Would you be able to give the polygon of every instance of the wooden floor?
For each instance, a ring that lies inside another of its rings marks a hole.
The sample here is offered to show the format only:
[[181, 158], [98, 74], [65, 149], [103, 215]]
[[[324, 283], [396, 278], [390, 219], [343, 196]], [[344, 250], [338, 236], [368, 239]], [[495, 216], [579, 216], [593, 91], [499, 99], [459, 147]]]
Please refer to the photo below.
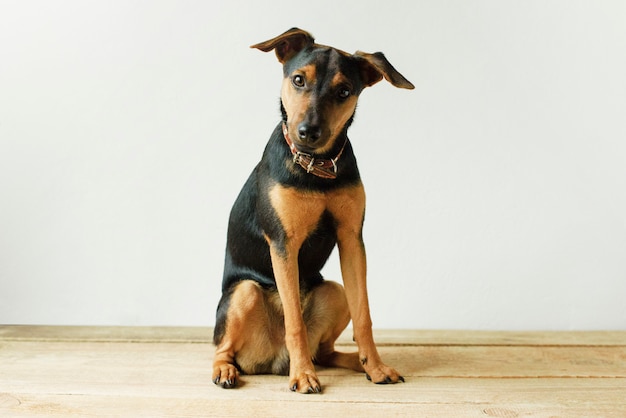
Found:
[[[566, 332], [562, 333], [383, 331], [375, 333], [383, 358], [404, 374], [407, 382], [395, 385], [373, 385], [362, 374], [336, 369], [319, 369], [324, 391], [321, 395], [302, 395], [289, 392], [286, 378], [278, 376], [247, 376], [238, 390], [224, 390], [211, 384], [211, 365], [214, 348], [210, 342], [211, 330], [204, 328], [119, 328], [0, 326], [0, 417], [45, 416], [209, 417], [369, 417], [626, 417], [626, 332]], [[340, 349], [347, 351], [355, 348], [346, 334], [341, 340]]]

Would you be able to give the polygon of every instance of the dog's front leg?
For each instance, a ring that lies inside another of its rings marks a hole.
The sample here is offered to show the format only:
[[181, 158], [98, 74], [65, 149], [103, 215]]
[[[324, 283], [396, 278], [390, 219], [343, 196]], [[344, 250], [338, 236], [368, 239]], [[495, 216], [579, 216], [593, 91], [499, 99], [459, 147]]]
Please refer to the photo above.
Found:
[[324, 200], [319, 196], [301, 192], [295, 188], [286, 187], [279, 185], [274, 185], [269, 192], [269, 197], [273, 210], [279, 221], [280, 228], [276, 228], [276, 223], [268, 223], [270, 232], [266, 237], [270, 248], [270, 253], [275, 280], [283, 307], [285, 331], [285, 341], [290, 359], [290, 381], [289, 386], [291, 390], [303, 393], [321, 393], [321, 387], [313, 365], [311, 352], [308, 343], [307, 329], [303, 317], [300, 295], [300, 291], [298, 257], [301, 246], [307, 237], [315, 228], [324, 209]]
[[376, 383], [395, 383], [405, 380], [396, 370], [384, 364], [376, 348], [372, 332], [372, 324], [366, 286], [366, 260], [364, 246], [359, 236], [353, 234], [349, 236], [342, 235], [339, 239], [339, 248], [342, 274], [353, 325], [354, 339], [357, 344], [361, 363], [369, 379]]
[[365, 208], [365, 196], [363, 188], [359, 186], [347, 191], [341, 200], [341, 210], [334, 210], [338, 222], [337, 235], [341, 268], [345, 290], [353, 325], [354, 339], [357, 344], [361, 363], [369, 379], [376, 383], [395, 383], [405, 380], [396, 370], [384, 364], [376, 348], [373, 336], [366, 281], [366, 255], [362, 235], [362, 230]]
[[308, 342], [306, 325], [303, 320], [299, 286], [298, 253], [297, 249], [286, 248], [284, 251], [271, 244], [270, 252], [276, 283], [283, 307], [284, 314], [285, 336], [286, 345], [290, 358], [290, 375], [289, 388], [293, 391], [297, 391], [301, 393], [321, 393], [321, 386], [315, 371]]

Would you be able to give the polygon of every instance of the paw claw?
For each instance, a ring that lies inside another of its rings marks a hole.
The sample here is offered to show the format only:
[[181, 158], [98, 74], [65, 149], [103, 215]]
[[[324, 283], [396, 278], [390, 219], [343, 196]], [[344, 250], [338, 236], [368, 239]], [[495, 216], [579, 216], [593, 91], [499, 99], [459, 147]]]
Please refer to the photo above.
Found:
[[238, 382], [238, 372], [234, 365], [230, 364], [222, 364], [214, 367], [213, 379], [212, 380], [214, 384], [223, 388], [228, 389], [236, 387]]
[[234, 379], [227, 379], [221, 383], [221, 387], [225, 389], [228, 389], [233, 388], [237, 385], [237, 381]]
[[380, 385], [388, 384], [392, 382], [390, 378], [387, 376], [386, 375], [385, 379], [374, 383]]
[[405, 381], [403, 376], [399, 375], [397, 371], [392, 368], [388, 367], [383, 364], [377, 367], [372, 368], [366, 372], [366, 378], [376, 384], [392, 384], [401, 382]]
[[320, 393], [322, 392], [322, 388], [317, 377], [314, 373], [308, 372], [300, 374], [295, 380], [292, 380], [293, 384], [291, 383], [290, 390], [294, 392], [304, 393], [302, 394]]

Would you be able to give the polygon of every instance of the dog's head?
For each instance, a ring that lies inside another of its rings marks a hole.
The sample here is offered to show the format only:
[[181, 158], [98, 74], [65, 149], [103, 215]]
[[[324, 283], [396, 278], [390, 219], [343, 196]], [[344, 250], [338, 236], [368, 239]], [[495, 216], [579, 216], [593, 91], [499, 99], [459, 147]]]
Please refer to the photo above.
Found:
[[414, 89], [413, 85], [392, 66], [381, 52], [371, 54], [358, 51], [352, 54], [330, 47], [314, 43], [314, 38], [306, 31], [297, 28], [293, 28], [273, 39], [250, 46], [266, 52], [274, 50], [278, 59], [283, 65], [284, 78], [281, 91], [281, 108], [283, 119], [292, 140], [301, 151], [322, 155], [332, 150], [338, 137], [347, 130], [352, 120], [356, 107], [358, 96], [364, 88], [375, 84], [384, 78], [396, 87]]

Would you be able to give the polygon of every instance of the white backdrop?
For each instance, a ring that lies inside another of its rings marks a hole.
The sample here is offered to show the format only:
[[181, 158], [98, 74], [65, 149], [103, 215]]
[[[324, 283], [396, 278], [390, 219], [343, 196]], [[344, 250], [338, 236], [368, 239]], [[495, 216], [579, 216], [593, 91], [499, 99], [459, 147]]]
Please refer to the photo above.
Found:
[[[148, 1], [0, 1], [0, 6], [0, 324], [212, 325], [219, 296], [227, 218], [232, 201], [261, 154], [268, 136], [279, 119], [278, 100], [281, 70], [274, 56], [247, 48], [295, 26], [311, 31], [318, 41], [348, 50], [381, 51], [417, 88], [412, 91], [400, 90], [382, 82], [362, 94], [351, 136], [369, 197], [365, 234], [374, 327], [380, 328], [532, 329], [626, 329], [626, 1], [365, 1], [270, 2]], [[335, 259], [324, 269], [328, 278], [341, 279]]]

